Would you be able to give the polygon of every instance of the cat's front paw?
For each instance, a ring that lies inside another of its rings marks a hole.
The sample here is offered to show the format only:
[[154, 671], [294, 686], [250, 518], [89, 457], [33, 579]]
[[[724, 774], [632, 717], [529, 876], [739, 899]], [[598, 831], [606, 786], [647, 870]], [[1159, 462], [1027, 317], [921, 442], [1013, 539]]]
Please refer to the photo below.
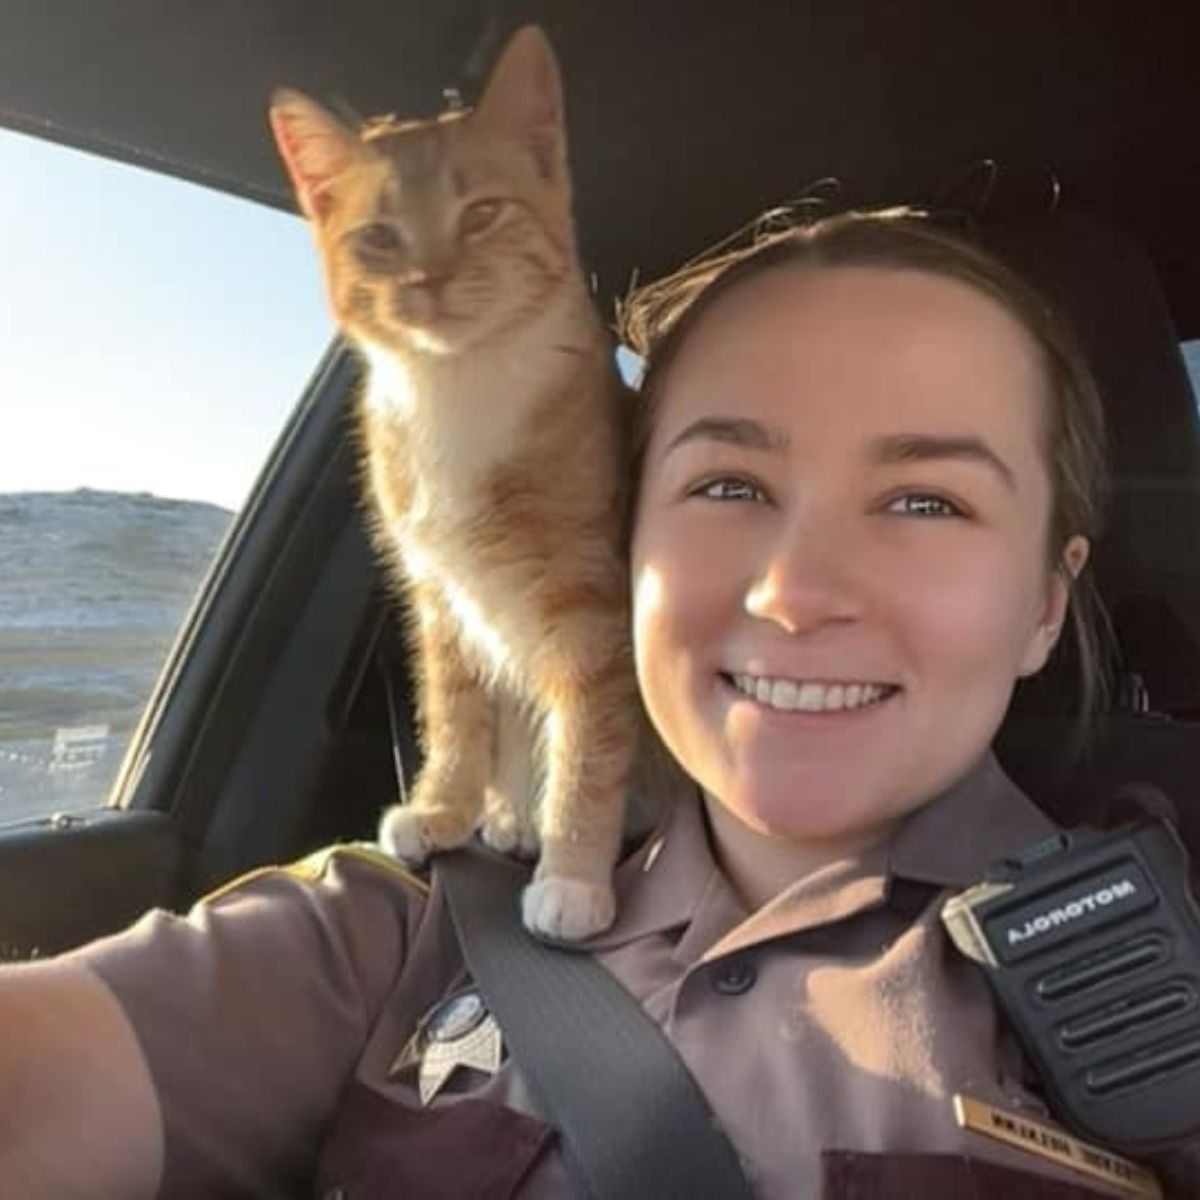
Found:
[[556, 941], [576, 942], [607, 929], [615, 919], [615, 893], [610, 885], [562, 877], [550, 876], [534, 880], [525, 889], [522, 898], [522, 916], [526, 928], [536, 936]]
[[431, 809], [411, 803], [389, 807], [381, 818], [378, 834], [379, 843], [387, 851], [406, 864], [416, 866], [423, 864], [431, 853], [452, 849], [466, 842], [474, 830], [470, 819], [457, 811], [446, 809]]
[[410, 805], [394, 805], [385, 811], [379, 825], [378, 840], [383, 849], [401, 861], [411, 866], [421, 866], [428, 856], [430, 849], [422, 834], [420, 818]]

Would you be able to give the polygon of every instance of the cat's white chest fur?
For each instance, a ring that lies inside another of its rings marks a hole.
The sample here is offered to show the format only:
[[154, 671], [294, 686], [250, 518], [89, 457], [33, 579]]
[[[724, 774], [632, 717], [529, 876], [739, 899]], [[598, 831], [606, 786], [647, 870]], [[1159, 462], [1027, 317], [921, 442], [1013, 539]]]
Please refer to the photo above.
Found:
[[486, 517], [482, 486], [491, 471], [514, 456], [528, 432], [531, 411], [556, 383], [554, 373], [567, 370], [571, 359], [547, 347], [579, 343], [579, 320], [566, 311], [551, 312], [495, 350], [473, 350], [414, 368], [399, 355], [366, 349], [369, 371], [365, 402], [378, 417], [402, 424], [409, 457], [410, 503], [389, 530], [411, 577], [436, 582], [467, 641], [496, 677], [507, 673], [524, 648], [512, 644], [512, 629], [513, 579], [489, 578], [463, 534]]
[[365, 402], [377, 415], [403, 425], [411, 459], [409, 469], [419, 494], [420, 510], [409, 515], [415, 520], [455, 515], [448, 507], [460, 497], [468, 499], [482, 472], [508, 456], [533, 398], [518, 366], [490, 374], [479, 362], [446, 365], [429, 381], [407, 371], [402, 362], [383, 354], [368, 355], [370, 370]]
[[409, 356], [367, 346], [363, 348], [369, 371], [365, 402], [379, 417], [402, 424], [409, 449], [413, 478], [425, 492], [417, 497], [413, 520], [453, 520], [460, 515], [456, 507], [477, 501], [479, 480], [486, 471], [511, 457], [528, 425], [529, 413], [571, 367], [571, 357], [561, 349], [589, 341], [589, 327], [572, 304], [564, 301], [494, 345], [470, 348], [457, 354]]

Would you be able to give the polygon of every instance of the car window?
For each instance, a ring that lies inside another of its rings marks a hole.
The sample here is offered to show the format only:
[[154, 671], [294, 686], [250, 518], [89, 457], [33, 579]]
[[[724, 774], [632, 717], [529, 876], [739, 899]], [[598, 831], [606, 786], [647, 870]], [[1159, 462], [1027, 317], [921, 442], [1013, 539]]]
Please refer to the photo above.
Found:
[[331, 335], [307, 230], [294, 216], [13, 133], [0, 132], [0, 260], [4, 265], [0, 320], [4, 348], [3, 435], [0, 439], [0, 822], [103, 803], [155, 678], [213, 556]]
[[1194, 397], [1200, 405], [1200, 338], [1183, 343], [1181, 347], [1188, 372]]

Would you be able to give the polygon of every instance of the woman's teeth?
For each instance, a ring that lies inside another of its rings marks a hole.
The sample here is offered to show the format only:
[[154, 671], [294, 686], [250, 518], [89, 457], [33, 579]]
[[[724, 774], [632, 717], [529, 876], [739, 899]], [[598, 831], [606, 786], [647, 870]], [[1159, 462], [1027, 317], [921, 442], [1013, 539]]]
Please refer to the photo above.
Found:
[[860, 708], [876, 703], [898, 690], [892, 685], [864, 683], [842, 684], [825, 684], [736, 674], [729, 676], [737, 690], [767, 706], [784, 711], [833, 712]]

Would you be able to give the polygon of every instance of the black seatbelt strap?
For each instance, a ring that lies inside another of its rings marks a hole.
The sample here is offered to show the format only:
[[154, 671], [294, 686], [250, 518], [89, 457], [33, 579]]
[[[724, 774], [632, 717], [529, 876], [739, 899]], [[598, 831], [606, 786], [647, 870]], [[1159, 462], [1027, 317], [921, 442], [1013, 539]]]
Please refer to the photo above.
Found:
[[519, 865], [474, 847], [434, 858], [434, 871], [444, 887], [464, 958], [545, 1118], [559, 1129], [570, 1170], [592, 1200], [694, 1200], [698, 1196], [737, 1200], [754, 1196], [733, 1148], [717, 1124], [700, 1089], [672, 1045], [629, 992], [591, 956], [539, 943], [519, 922], [519, 895], [529, 875]]

